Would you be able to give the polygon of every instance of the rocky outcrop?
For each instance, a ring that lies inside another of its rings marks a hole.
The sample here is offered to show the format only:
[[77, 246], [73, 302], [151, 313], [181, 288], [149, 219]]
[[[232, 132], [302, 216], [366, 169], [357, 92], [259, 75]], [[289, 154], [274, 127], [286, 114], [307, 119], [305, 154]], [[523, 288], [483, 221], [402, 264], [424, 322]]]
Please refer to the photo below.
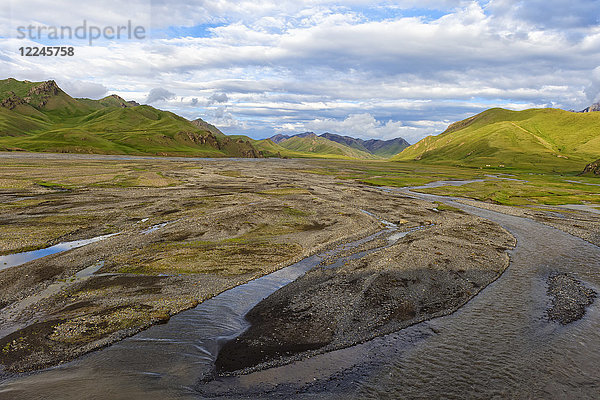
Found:
[[44, 96], [48, 96], [57, 95], [61, 91], [60, 89], [54, 80], [51, 80], [40, 83], [39, 85], [32, 87], [29, 91], [28, 96], [40, 95]]
[[191, 124], [197, 127], [202, 130], [204, 130], [213, 134], [217, 136], [224, 135], [217, 127], [213, 125], [208, 123], [200, 118], [197, 119], [192, 121], [191, 120]]
[[202, 134], [197, 132], [183, 131], [178, 134], [179, 139], [187, 142], [191, 142], [197, 145], [208, 146], [223, 151], [229, 155], [234, 157], [249, 158], [264, 158], [263, 154], [259, 151], [248, 141], [241, 138], [233, 139], [226, 137], [217, 137], [212, 133]]
[[582, 112], [580, 113], [595, 112], [600, 111], [600, 102], [598, 102], [585, 109], [579, 112]]
[[45, 106], [50, 98], [60, 93], [61, 90], [53, 80], [48, 80], [50, 81], [43, 82], [38, 85], [34, 86], [28, 91], [27, 96], [22, 98], [11, 91], [7, 92], [8, 96], [0, 102], [0, 106], [13, 110], [16, 106], [27, 104], [39, 107]]
[[587, 165], [581, 174], [578, 175], [584, 175], [589, 175], [600, 176], [600, 159], [596, 161], [591, 163]]
[[16, 95], [14, 92], [11, 91], [7, 93], [8, 97], [4, 99], [0, 102], [0, 106], [12, 110], [15, 108], [19, 105], [21, 105], [26, 104], [25, 100]]
[[52, 96], [58, 95], [62, 91], [58, 86], [54, 80], [49, 80], [41, 83], [35, 86], [30, 89], [27, 95], [23, 100], [28, 103], [37, 107], [44, 107]]
[[210, 133], [206, 135], [202, 135], [198, 133], [194, 132], [180, 132], [180, 135], [184, 137], [184, 140], [189, 141], [195, 144], [200, 145], [207, 145], [215, 148], [221, 150], [221, 146], [219, 142], [214, 135]]

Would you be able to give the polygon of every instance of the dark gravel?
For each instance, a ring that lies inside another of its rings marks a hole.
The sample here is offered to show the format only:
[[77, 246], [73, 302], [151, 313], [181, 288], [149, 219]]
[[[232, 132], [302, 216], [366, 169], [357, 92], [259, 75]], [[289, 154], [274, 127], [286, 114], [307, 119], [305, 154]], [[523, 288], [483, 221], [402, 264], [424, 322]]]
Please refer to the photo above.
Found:
[[552, 297], [552, 306], [547, 312], [549, 319], [560, 323], [566, 325], [582, 318], [585, 314], [586, 308], [592, 304], [597, 296], [597, 294], [594, 290], [585, 287], [583, 283], [572, 277], [566, 274], [559, 274], [548, 277], [548, 295]]

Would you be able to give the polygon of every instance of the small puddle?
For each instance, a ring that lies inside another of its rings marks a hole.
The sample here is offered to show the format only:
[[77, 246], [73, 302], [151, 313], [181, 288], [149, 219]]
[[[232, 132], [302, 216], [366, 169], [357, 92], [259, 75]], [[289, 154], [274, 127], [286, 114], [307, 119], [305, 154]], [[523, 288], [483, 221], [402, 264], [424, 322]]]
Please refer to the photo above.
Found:
[[118, 234], [118, 233], [104, 235], [88, 239], [60, 243], [56, 245], [42, 249], [0, 256], [0, 270], [1, 270], [16, 266], [50, 255], [81, 247], [89, 244], [97, 242]]
[[[173, 221], [169, 221], [153, 225], [146, 229], [141, 232], [143, 234], [148, 234], [156, 231], [166, 226], [175, 222], [179, 221], [180, 220], [177, 220]], [[141, 221], [144, 222], [144, 220]]]
[[105, 262], [103, 261], [99, 261], [99, 262], [76, 273], [75, 276], [77, 278], [85, 278], [89, 277], [94, 274], [104, 266]]
[[[51, 284], [39, 293], [30, 296], [11, 304], [7, 309], [3, 310], [5, 316], [10, 315], [14, 316], [23, 313], [24, 310], [44, 299], [48, 298], [57, 294], [70, 285], [77, 282], [87, 279], [104, 266], [105, 262], [102, 260], [88, 267], [79, 271], [73, 276], [64, 280], [58, 281]], [[6, 318], [4, 322], [0, 327], [0, 339], [18, 330], [26, 327], [28, 323], [8, 323]]]
[[[421, 229], [429, 227], [430, 225], [419, 226], [403, 232], [395, 232], [399, 229], [397, 225], [388, 221], [378, 218], [370, 212], [363, 210], [360, 211], [379, 220], [385, 227], [385, 229], [359, 240], [341, 247], [341, 251], [347, 250], [354, 248], [371, 241], [381, 236], [388, 234], [387, 241], [385, 245], [362, 251], [346, 256], [340, 257], [333, 263], [326, 265], [321, 265], [322, 268], [327, 269], [332, 269], [340, 267], [349, 261], [362, 258], [370, 254], [387, 248], [395, 244], [399, 240], [403, 238], [409, 234]], [[341, 252], [336, 249], [332, 252], [337, 253]]]

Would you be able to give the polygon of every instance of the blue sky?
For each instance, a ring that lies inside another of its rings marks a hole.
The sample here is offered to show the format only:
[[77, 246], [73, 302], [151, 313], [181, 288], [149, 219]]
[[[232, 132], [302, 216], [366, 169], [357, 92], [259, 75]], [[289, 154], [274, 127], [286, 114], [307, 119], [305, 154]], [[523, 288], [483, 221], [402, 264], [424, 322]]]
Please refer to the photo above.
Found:
[[[52, 4], [39, 0], [5, 0], [0, 7], [0, 67], [6, 76], [36, 81], [54, 79], [72, 96], [97, 98], [113, 93], [194, 119], [200, 117], [220, 127], [224, 132], [262, 138], [278, 133], [291, 134], [305, 131], [332, 132], [366, 138], [403, 137], [413, 143], [428, 135], [441, 133], [448, 124], [489, 108], [498, 106], [517, 110], [533, 107], [583, 108], [600, 98], [600, 2], [541, 0], [440, 1], [292, 0], [130, 0], [125, 8], [118, 0], [93, 1], [61, 0]], [[143, 40], [97, 40], [91, 47], [87, 41], [17, 39], [18, 26], [78, 26], [85, 20], [88, 25], [107, 27], [131, 23], [144, 27], [148, 33]], [[18, 47], [39, 44], [74, 44], [76, 56], [68, 58], [44, 58], [20, 57]]]

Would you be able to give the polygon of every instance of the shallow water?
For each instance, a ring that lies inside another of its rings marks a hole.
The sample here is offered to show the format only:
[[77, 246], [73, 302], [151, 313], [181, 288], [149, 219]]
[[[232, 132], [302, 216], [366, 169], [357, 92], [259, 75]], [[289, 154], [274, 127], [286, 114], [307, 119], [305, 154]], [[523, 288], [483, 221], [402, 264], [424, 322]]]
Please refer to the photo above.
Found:
[[432, 188], [436, 188], [446, 186], [461, 186], [473, 183], [484, 182], [487, 180], [485, 179], [475, 179], [471, 180], [459, 180], [439, 181], [431, 182], [427, 184], [418, 186], [406, 187], [402, 189], [409, 190], [416, 190]]
[[50, 255], [59, 253], [80, 247], [103, 240], [117, 234], [110, 234], [87, 239], [60, 243], [56, 245], [42, 249], [31, 251], [12, 254], [8, 255], [0, 256], [0, 270], [24, 264], [25, 263], [31, 261]]
[[530, 181], [514, 178], [514, 175], [510, 175], [510, 177], [507, 177], [507, 176], [503, 174], [499, 175], [486, 174], [485, 176], [491, 178], [502, 180], [520, 182], [525, 183]]
[[565, 180], [565, 182], [572, 183], [580, 184], [584, 185], [593, 186], [600, 186], [600, 184], [594, 183], [590, 183], [578, 181], [572, 180]]
[[596, 214], [600, 214], [600, 209], [596, 208], [595, 207], [595, 206], [584, 204], [565, 204], [567, 205], [562, 205], [552, 206], [558, 208], [563, 208], [572, 210], [590, 212]]

